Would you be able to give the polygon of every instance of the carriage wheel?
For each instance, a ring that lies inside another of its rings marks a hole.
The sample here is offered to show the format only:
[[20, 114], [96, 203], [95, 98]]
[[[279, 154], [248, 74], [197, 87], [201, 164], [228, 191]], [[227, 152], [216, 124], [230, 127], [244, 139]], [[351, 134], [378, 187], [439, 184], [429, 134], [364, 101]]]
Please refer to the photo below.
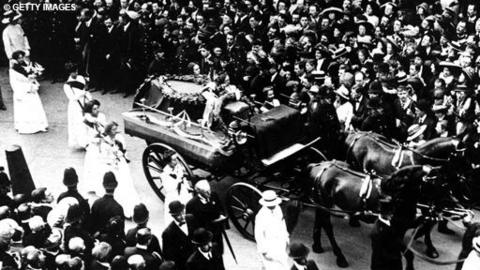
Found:
[[246, 238], [252, 241], [254, 241], [255, 216], [262, 206], [258, 203], [261, 197], [261, 192], [255, 187], [246, 183], [237, 183], [232, 185], [227, 192], [226, 201], [226, 205], [229, 216], [232, 222], [239, 232]]
[[165, 197], [162, 180], [160, 176], [166, 164], [164, 160], [164, 154], [167, 150], [175, 152], [178, 157], [178, 161], [184, 168], [188, 179], [192, 179], [193, 174], [188, 165], [179, 153], [174, 150], [174, 149], [167, 145], [159, 143], [152, 143], [145, 149], [143, 154], [142, 161], [144, 172], [148, 182], [158, 197], [164, 202]]

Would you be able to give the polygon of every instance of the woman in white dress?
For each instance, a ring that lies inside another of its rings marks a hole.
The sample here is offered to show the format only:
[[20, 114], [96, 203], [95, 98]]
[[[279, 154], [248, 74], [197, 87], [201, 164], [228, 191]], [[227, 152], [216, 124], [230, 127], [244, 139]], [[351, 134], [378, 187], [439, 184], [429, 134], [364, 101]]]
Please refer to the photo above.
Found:
[[84, 122], [84, 108], [86, 103], [92, 99], [91, 94], [85, 90], [86, 82], [85, 78], [74, 71], [69, 77], [63, 88], [66, 95], [69, 101], [68, 104], [68, 146], [72, 148], [85, 149], [88, 143], [88, 138], [87, 134], [88, 130], [88, 126]]
[[39, 132], [46, 132], [48, 128], [48, 121], [41, 101], [38, 92], [40, 85], [36, 79], [35, 73], [26, 63], [24, 58], [26, 54], [22, 51], [17, 51], [12, 54], [12, 63], [9, 74], [10, 76], [10, 82], [13, 92], [14, 114], [14, 127], [20, 134], [31, 134]]
[[135, 189], [133, 181], [126, 156], [125, 140], [119, 133], [118, 128], [118, 124], [113, 121], [108, 123], [105, 127], [104, 133], [100, 140], [100, 155], [105, 162], [106, 170], [105, 172], [110, 171], [114, 173], [118, 183], [115, 193], [115, 199], [124, 207], [125, 216], [129, 218], [132, 217], [135, 205], [139, 204], [140, 200], [139, 196]]
[[192, 191], [191, 184], [186, 177], [186, 173], [184, 168], [178, 160], [178, 157], [175, 152], [171, 151], [167, 151], [164, 155], [164, 160], [166, 164], [160, 177], [161, 177], [162, 182], [165, 194], [164, 207], [164, 222], [165, 228], [173, 219], [169, 212], [168, 207], [171, 202], [176, 200], [180, 201], [184, 206], [192, 197]]
[[79, 190], [85, 194], [90, 193], [94, 193], [99, 196], [103, 196], [104, 190], [102, 184], [104, 174], [107, 170], [106, 163], [101, 154], [100, 147], [100, 136], [103, 134], [106, 123], [106, 119], [104, 114], [100, 112], [100, 102], [94, 99], [86, 103], [84, 109], [85, 113], [83, 119], [84, 123], [87, 128], [87, 133], [88, 143], [86, 150], [84, 165], [84, 171], [83, 175], [84, 181], [80, 181]]

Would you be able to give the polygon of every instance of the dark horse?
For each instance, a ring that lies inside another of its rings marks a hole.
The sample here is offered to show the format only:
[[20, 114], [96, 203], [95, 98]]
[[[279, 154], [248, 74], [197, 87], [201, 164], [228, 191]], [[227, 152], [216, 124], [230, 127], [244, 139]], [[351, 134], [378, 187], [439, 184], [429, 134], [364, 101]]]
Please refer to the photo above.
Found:
[[[399, 170], [391, 175], [388, 179], [383, 180], [372, 176], [351, 170], [348, 164], [344, 162], [334, 160], [310, 165], [308, 169], [309, 175], [313, 182], [313, 199], [316, 204], [327, 208], [331, 208], [336, 205], [349, 214], [362, 213], [369, 210], [375, 212], [378, 208], [378, 202], [382, 195], [383, 190], [385, 186], [392, 190], [420, 190], [421, 180], [424, 176], [428, 174], [431, 169], [426, 170], [427, 166], [408, 166]], [[335, 239], [330, 218], [330, 212], [321, 208], [317, 208], [314, 229], [314, 239], [313, 250], [316, 252], [322, 252], [321, 239], [321, 229], [324, 229], [330, 241], [334, 253], [337, 257], [337, 265], [341, 267], [347, 267], [348, 263]], [[407, 227], [412, 227], [415, 220], [416, 206], [418, 199], [418, 192], [404, 192], [401, 198], [393, 198], [399, 202], [395, 206], [397, 219], [408, 225]], [[413, 255], [409, 257], [413, 261]]]
[[436, 138], [428, 141], [415, 149], [407, 148], [399, 144], [392, 142], [382, 135], [370, 132], [355, 132], [348, 135], [345, 142], [347, 148], [346, 161], [359, 170], [369, 171], [373, 170], [377, 174], [383, 176], [388, 176], [400, 168], [405, 166], [426, 164], [433, 165], [442, 165], [450, 161], [453, 156], [465, 149], [459, 149], [461, 140], [453, 137], [441, 138]]

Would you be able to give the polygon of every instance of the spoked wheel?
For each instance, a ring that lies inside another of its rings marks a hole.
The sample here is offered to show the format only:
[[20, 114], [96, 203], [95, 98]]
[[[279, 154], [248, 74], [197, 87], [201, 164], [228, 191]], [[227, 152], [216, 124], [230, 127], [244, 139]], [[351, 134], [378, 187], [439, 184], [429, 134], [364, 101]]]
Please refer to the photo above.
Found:
[[165, 198], [164, 189], [161, 176], [164, 168], [167, 164], [165, 160], [165, 153], [168, 151], [174, 151], [177, 161], [183, 168], [186, 173], [187, 179], [192, 179], [193, 174], [188, 165], [179, 153], [174, 150], [174, 149], [167, 145], [159, 143], [152, 143], [145, 149], [143, 154], [142, 161], [144, 172], [148, 182], [158, 197], [159, 197], [163, 202]]
[[226, 201], [226, 205], [229, 216], [232, 222], [239, 232], [247, 239], [254, 241], [255, 216], [262, 206], [258, 203], [261, 197], [261, 192], [255, 187], [246, 183], [237, 183], [232, 185], [227, 192]]

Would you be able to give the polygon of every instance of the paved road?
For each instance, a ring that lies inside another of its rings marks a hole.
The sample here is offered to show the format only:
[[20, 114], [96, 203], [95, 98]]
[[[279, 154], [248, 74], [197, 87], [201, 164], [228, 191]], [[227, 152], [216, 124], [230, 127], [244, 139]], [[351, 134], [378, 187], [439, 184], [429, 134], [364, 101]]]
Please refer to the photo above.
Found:
[[[21, 145], [35, 183], [37, 187], [44, 186], [51, 190], [54, 194], [59, 194], [63, 189], [61, 182], [64, 168], [72, 166], [77, 169], [81, 180], [82, 175], [84, 156], [84, 152], [70, 150], [67, 146], [67, 100], [63, 93], [62, 84], [52, 84], [46, 81], [41, 82], [42, 86], [40, 92], [50, 125], [48, 133], [29, 135], [19, 135], [13, 130], [12, 99], [11, 89], [8, 82], [8, 74], [6, 69], [0, 69], [0, 85], [8, 108], [6, 112], [0, 110], [0, 165], [6, 165], [4, 151], [7, 146], [13, 144]], [[141, 165], [141, 155], [146, 145], [144, 141], [132, 137], [126, 136], [128, 150], [131, 161], [130, 165], [136, 191], [149, 209], [151, 214], [150, 224], [155, 234], [160, 235], [164, 227], [163, 220], [163, 204], [150, 189], [145, 179]], [[369, 269], [370, 251], [370, 241], [368, 236], [371, 226], [363, 224], [361, 228], [350, 228], [345, 220], [333, 218], [334, 226], [338, 242], [351, 265], [349, 269]], [[261, 269], [260, 264], [255, 248], [255, 244], [242, 238], [240, 234], [233, 228], [228, 232], [236, 251], [239, 264], [235, 264], [229, 253], [225, 253], [225, 263], [228, 269]], [[103, 110], [108, 118], [116, 121], [123, 126], [120, 113], [129, 110], [132, 98], [125, 99], [118, 95], [102, 95], [95, 91], [94, 97], [101, 101]], [[433, 238], [441, 255], [441, 260], [448, 260], [456, 258], [460, 248], [461, 229], [456, 229], [458, 234], [451, 236], [446, 236], [435, 233]], [[314, 217], [312, 210], [305, 210], [301, 215], [299, 224], [292, 235], [292, 241], [302, 242], [310, 246], [312, 242], [311, 234]], [[323, 239], [326, 252], [322, 254], [312, 254], [311, 256], [323, 270], [338, 269], [328, 241]], [[453, 266], [436, 266], [417, 259], [416, 263], [417, 269], [431, 269], [440, 270], [453, 269]], [[224, 182], [215, 184], [218, 191], [222, 192], [236, 180], [228, 179]], [[415, 242], [419, 249], [423, 249], [423, 242]]]

